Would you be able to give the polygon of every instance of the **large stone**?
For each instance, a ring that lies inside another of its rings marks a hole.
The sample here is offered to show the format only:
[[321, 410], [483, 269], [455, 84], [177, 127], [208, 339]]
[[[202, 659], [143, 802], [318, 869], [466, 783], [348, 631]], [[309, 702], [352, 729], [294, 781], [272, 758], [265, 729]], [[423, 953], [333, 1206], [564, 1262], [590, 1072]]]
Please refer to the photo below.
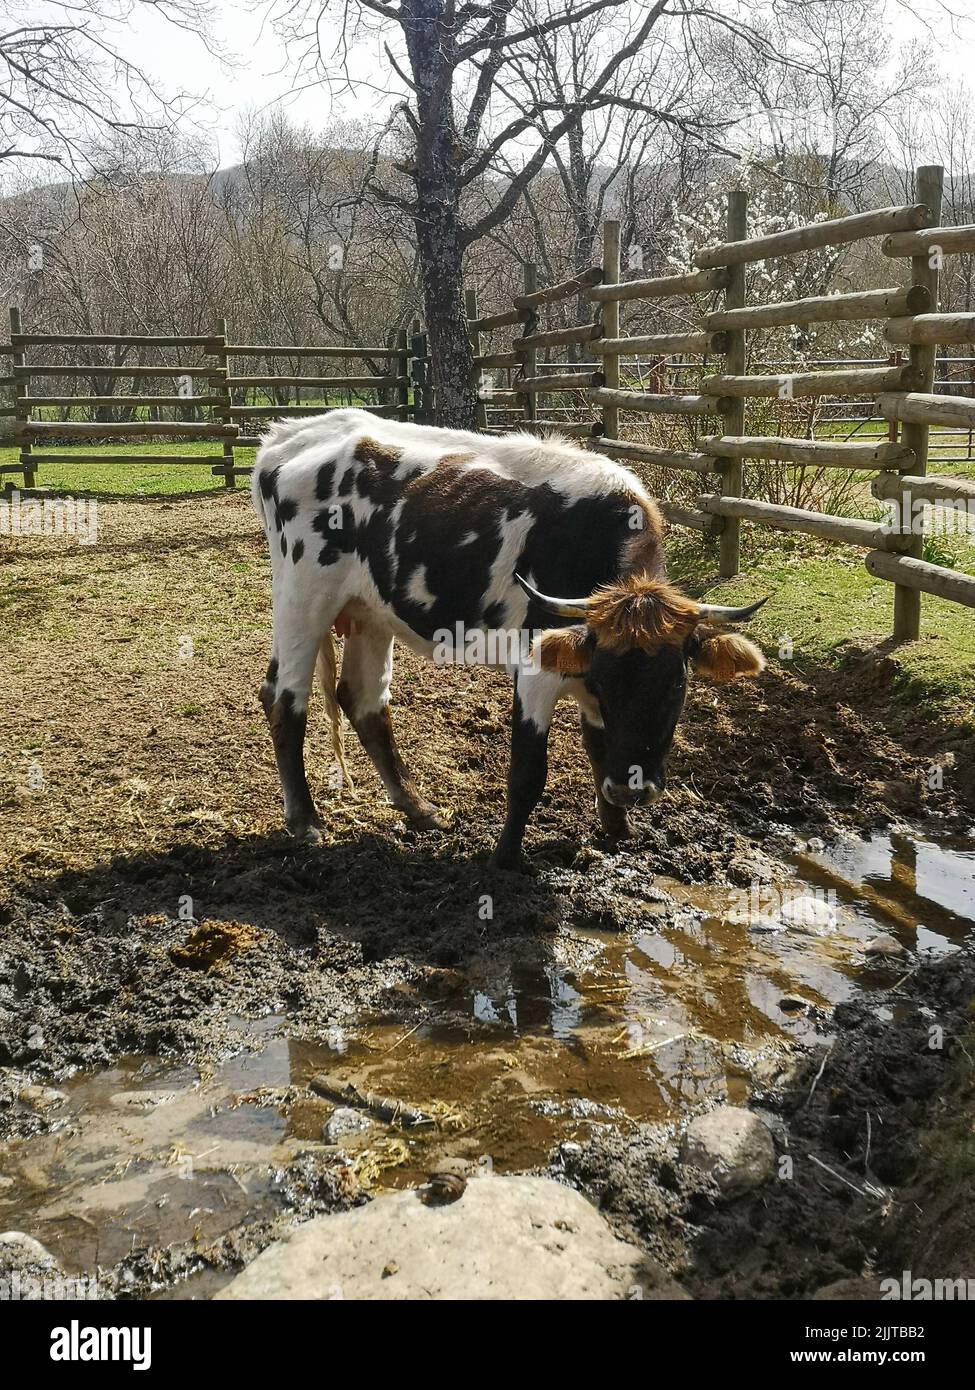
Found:
[[812, 894], [798, 894], [786, 899], [778, 910], [778, 918], [793, 929], [817, 935], [825, 935], [835, 930], [837, 923], [837, 913], [835, 907], [829, 902]]
[[883, 1296], [880, 1279], [875, 1278], [845, 1278], [819, 1288], [812, 1295], [813, 1301], [880, 1301]]
[[598, 1211], [576, 1191], [543, 1177], [485, 1177], [471, 1179], [461, 1197], [445, 1205], [426, 1204], [415, 1189], [380, 1196], [368, 1205], [343, 1213], [319, 1217], [297, 1227], [259, 1255], [217, 1298], [236, 1300], [334, 1299], [379, 1300], [578, 1300], [682, 1299], [688, 1296], [637, 1248], [618, 1239]]
[[735, 1195], [758, 1186], [769, 1178], [774, 1168], [775, 1152], [769, 1131], [760, 1119], [749, 1111], [738, 1107], [722, 1106], [692, 1120], [688, 1126], [682, 1142], [681, 1157], [684, 1162], [700, 1169], [714, 1177], [721, 1192], [727, 1195]]
[[49, 1270], [56, 1267], [56, 1260], [39, 1241], [23, 1232], [8, 1231], [0, 1234], [0, 1275], [7, 1276], [14, 1272]]

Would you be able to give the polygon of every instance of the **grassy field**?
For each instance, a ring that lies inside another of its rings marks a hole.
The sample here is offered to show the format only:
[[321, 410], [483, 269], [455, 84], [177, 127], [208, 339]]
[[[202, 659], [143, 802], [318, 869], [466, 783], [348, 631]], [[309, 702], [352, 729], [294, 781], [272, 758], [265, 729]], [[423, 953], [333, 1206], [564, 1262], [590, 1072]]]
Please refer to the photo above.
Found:
[[[863, 644], [884, 643], [891, 631], [893, 587], [866, 574], [859, 552], [796, 534], [771, 533], [745, 524], [743, 531], [743, 573], [720, 587], [721, 601], [736, 602], [771, 595], [756, 625], [756, 635], [772, 651], [778, 650], [784, 637], [791, 639], [796, 661], [839, 662]], [[907, 700], [919, 696], [934, 702], [951, 722], [975, 722], [975, 622], [969, 608], [924, 595], [922, 641], [889, 651], [892, 683]], [[146, 465], [42, 464], [38, 482], [58, 493], [93, 494], [102, 498], [162, 498], [224, 492], [224, 482], [209, 470], [220, 459], [212, 442], [179, 443], [180, 452], [200, 455], [201, 465], [152, 466], [153, 455], [172, 450], [172, 444], [121, 444], [100, 450], [109, 458], [112, 453], [145, 454]], [[694, 534], [674, 528], [668, 541], [672, 574], [698, 591], [715, 591], [716, 546]], [[931, 536], [926, 543], [926, 559], [975, 574], [975, 532]], [[253, 463], [254, 450], [237, 450], [238, 467]], [[15, 449], [0, 449], [0, 465], [17, 462]], [[934, 464], [931, 471], [965, 474], [945, 464]], [[237, 479], [237, 492], [245, 492], [247, 479]]]
[[[125, 497], [169, 496], [225, 489], [223, 478], [212, 475], [211, 468], [223, 462], [218, 440], [141, 443], [134, 441], [97, 447], [108, 460], [113, 454], [145, 456], [145, 466], [138, 464], [85, 463], [45, 464], [41, 453], [34, 455], [40, 466], [37, 477], [38, 485], [56, 492]], [[174, 453], [200, 456], [200, 465], [152, 465], [153, 455]], [[253, 463], [255, 450], [237, 449], [235, 453], [236, 466], [247, 467]], [[0, 467], [18, 463], [18, 450], [0, 447]], [[7, 485], [13, 480], [15, 486], [23, 481], [19, 475], [0, 475]], [[238, 487], [246, 486], [247, 478], [237, 480]]]
[[[894, 586], [868, 575], [858, 551], [794, 534], [775, 534], [748, 527], [743, 528], [742, 571], [735, 579], [716, 584], [717, 547], [673, 530], [668, 548], [671, 573], [692, 591], [724, 603], [747, 603], [766, 596], [769, 600], [748, 629], [770, 654], [783, 654], [790, 649], [795, 666], [839, 666], [870, 648], [884, 658], [893, 707], [908, 722], [915, 700], [923, 700], [949, 724], [975, 731], [975, 622], [971, 608], [926, 594], [922, 599], [922, 634], [919, 642], [895, 646], [891, 640]], [[975, 546], [970, 542], [965, 552], [966, 568], [975, 573]]]

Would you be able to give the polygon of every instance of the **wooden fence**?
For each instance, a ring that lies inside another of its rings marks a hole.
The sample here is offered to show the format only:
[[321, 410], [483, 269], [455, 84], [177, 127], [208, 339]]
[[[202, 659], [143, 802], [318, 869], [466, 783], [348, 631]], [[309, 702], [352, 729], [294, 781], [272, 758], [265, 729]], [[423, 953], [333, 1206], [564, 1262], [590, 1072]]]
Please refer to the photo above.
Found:
[[[511, 376], [507, 388], [481, 383], [482, 427], [534, 429], [558, 428], [621, 460], [699, 477], [697, 505], [662, 504], [668, 521], [719, 537], [721, 575], [730, 577], [739, 571], [741, 522], [802, 532], [865, 549], [866, 570], [894, 584], [894, 637], [917, 638], [923, 591], [975, 607], [975, 577], [927, 561], [908, 501], [962, 506], [975, 516], [975, 482], [927, 475], [930, 429], [944, 424], [967, 430], [975, 423], [975, 399], [933, 393], [936, 345], [975, 342], [975, 314], [938, 314], [938, 269], [944, 255], [975, 251], [975, 227], [939, 227], [943, 170], [927, 165], [917, 171], [918, 203], [829, 220], [758, 238], [747, 237], [747, 195], [733, 191], [728, 198], [726, 241], [697, 251], [692, 272], [647, 279], [624, 279], [620, 272], [619, 224], [604, 223], [602, 265], [559, 285], [537, 291], [532, 270], [510, 311], [479, 318], [471, 295], [468, 310], [477, 371], [504, 370]], [[878, 237], [892, 267], [908, 263], [902, 283], [890, 287], [772, 304], [745, 303], [746, 265]], [[885, 337], [893, 349], [907, 348], [908, 360], [877, 367], [852, 364], [828, 370], [764, 375], [747, 373], [747, 333], [768, 327], [883, 320]], [[744, 461], [873, 473], [873, 496], [901, 504], [895, 524], [845, 517], [744, 497]], [[846, 441], [747, 434], [746, 401], [861, 396], [875, 401], [871, 418], [888, 424], [888, 437]], [[721, 294], [721, 307], [702, 313], [692, 332], [623, 336], [620, 321], [621, 304]], [[621, 384], [621, 362], [647, 356], [662, 366], [676, 358], [697, 360], [699, 384], [693, 394], [673, 394], [652, 381], [650, 391]], [[683, 418], [696, 438], [691, 449], [658, 448], [624, 437], [620, 418], [633, 416]], [[591, 322], [540, 330], [536, 311], [541, 306], [585, 296], [594, 310]], [[579, 364], [536, 366], [536, 350], [582, 343], [601, 363], [600, 371], [580, 370]], [[506, 352], [483, 352], [483, 337], [517, 324], [523, 329]], [[561, 402], [540, 416], [540, 397]], [[489, 411], [507, 412], [505, 424], [494, 424]]]
[[[0, 409], [0, 415], [14, 419], [18, 462], [0, 466], [0, 475], [22, 474], [25, 488], [33, 488], [43, 464], [178, 465], [208, 467], [231, 487], [251, 466], [237, 464], [236, 451], [258, 446], [257, 426], [265, 419], [317, 414], [334, 405], [337, 393], [368, 411], [401, 419], [432, 420], [426, 338], [415, 323], [412, 336], [402, 329], [388, 346], [228, 344], [225, 321], [218, 322], [212, 334], [159, 336], [24, 332], [19, 309], [10, 309], [10, 345], [0, 345], [0, 352], [10, 359], [10, 371], [0, 382], [13, 393], [13, 404]], [[213, 453], [104, 453], [99, 446], [118, 440], [145, 441], [212, 442]], [[317, 366], [318, 375], [281, 369], [281, 360]], [[374, 364], [371, 370], [348, 374], [349, 361]], [[36, 383], [53, 380], [56, 393], [37, 392]], [[328, 373], [328, 365], [337, 360], [346, 366], [346, 373]], [[73, 382], [89, 383], [90, 395], [72, 390]], [[159, 354], [189, 358], [193, 361], [159, 361]], [[35, 360], [37, 350], [46, 359], [62, 356], [66, 361]], [[168, 393], [159, 392], [158, 382], [170, 382]], [[78, 360], [111, 355], [114, 360]], [[143, 382], [153, 385], [154, 391], [138, 389]], [[77, 410], [90, 418], [68, 418]], [[301, 401], [302, 392], [320, 399]], [[159, 418], [164, 411], [177, 418]]]
[[[916, 172], [918, 204], [891, 207], [749, 239], [745, 193], [729, 194], [725, 242], [698, 250], [693, 271], [650, 278], [622, 277], [618, 222], [604, 224], [602, 264], [558, 284], [539, 288], [534, 267], [526, 267], [523, 292], [502, 312], [480, 317], [475, 294], [468, 292], [467, 313], [479, 381], [478, 424], [483, 430], [558, 428], [623, 461], [651, 466], [698, 481], [695, 505], [662, 503], [669, 521], [719, 537], [721, 574], [729, 577], [739, 571], [741, 523], [802, 532], [863, 548], [868, 571], [894, 583], [894, 634], [900, 639], [917, 637], [924, 591], [975, 607], [975, 577], [923, 560], [923, 538], [902, 506], [896, 525], [836, 515], [745, 497], [745, 461], [872, 473], [872, 494], [881, 501], [963, 506], [975, 513], [975, 482], [927, 474], [931, 428], [975, 429], [975, 399], [934, 392], [937, 345], [975, 342], [975, 314], [938, 313], [939, 267], [944, 256], [975, 251], [975, 227], [939, 227], [943, 170], [929, 165]], [[267, 417], [320, 413], [338, 392], [377, 413], [422, 421], [433, 419], [427, 345], [417, 323], [382, 347], [231, 344], [223, 321], [208, 336], [155, 336], [24, 333], [18, 310], [12, 310], [8, 374], [0, 379], [14, 397], [0, 413], [14, 419], [20, 458], [0, 471], [21, 474], [30, 488], [44, 462], [207, 465], [231, 487], [249, 467], [237, 464], [235, 451], [258, 444], [254, 426]], [[903, 272], [893, 286], [778, 303], [746, 304], [746, 265], [880, 237], [883, 257]], [[820, 371], [748, 372], [748, 332], [773, 327], [881, 321], [893, 356], [888, 365], [837, 364]], [[846, 441], [748, 431], [747, 401], [818, 399], [868, 398], [888, 437]], [[721, 300], [686, 332], [623, 335], [621, 306], [696, 302], [702, 294]], [[211, 454], [98, 454], [96, 442], [115, 439], [210, 441]], [[689, 447], [653, 447], [624, 433], [634, 415], [683, 422]], [[693, 390], [668, 391], [666, 366], [678, 359], [697, 368]], [[34, 394], [36, 381], [90, 381], [93, 394]], [[174, 393], [149, 395], [137, 389], [142, 380], [178, 382]], [[634, 358], [653, 361], [649, 382], [632, 383]], [[596, 359], [539, 364], [539, 355], [554, 352]], [[318, 365], [318, 375], [281, 371], [280, 362]], [[161, 350], [174, 350], [192, 362], [147, 361]], [[35, 351], [74, 354], [69, 361], [36, 361]], [[78, 356], [110, 352], [115, 360], [80, 362]], [[92, 449], [56, 450], [75, 441], [95, 440]], [[542, 318], [555, 310], [563, 321], [547, 326]], [[365, 363], [369, 371], [348, 372], [348, 362]], [[78, 408], [97, 418], [67, 419]], [[119, 381], [132, 383], [127, 394], [115, 394]], [[495, 351], [498, 336], [519, 332]], [[508, 377], [500, 386], [488, 374], [500, 372]], [[303, 390], [326, 400], [301, 401]], [[347, 371], [327, 374], [336, 361]]]

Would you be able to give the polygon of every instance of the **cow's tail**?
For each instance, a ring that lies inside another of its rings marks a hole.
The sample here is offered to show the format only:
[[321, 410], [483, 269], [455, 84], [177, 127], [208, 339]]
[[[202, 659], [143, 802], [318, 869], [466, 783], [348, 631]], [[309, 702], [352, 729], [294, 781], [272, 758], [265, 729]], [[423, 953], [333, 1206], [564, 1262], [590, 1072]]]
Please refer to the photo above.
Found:
[[[265, 535], [269, 538], [271, 533], [270, 520], [265, 505], [265, 500], [262, 487], [264, 472], [261, 466], [261, 450], [259, 450], [252, 473], [250, 487], [252, 504]], [[272, 558], [275, 547], [271, 546]]]
[[336, 636], [333, 629], [329, 627], [321, 641], [317, 659], [317, 671], [323, 694], [327, 719], [329, 723], [333, 753], [341, 773], [343, 785], [353, 790], [354, 784], [345, 759], [343, 714], [337, 698], [338, 660], [338, 648]]

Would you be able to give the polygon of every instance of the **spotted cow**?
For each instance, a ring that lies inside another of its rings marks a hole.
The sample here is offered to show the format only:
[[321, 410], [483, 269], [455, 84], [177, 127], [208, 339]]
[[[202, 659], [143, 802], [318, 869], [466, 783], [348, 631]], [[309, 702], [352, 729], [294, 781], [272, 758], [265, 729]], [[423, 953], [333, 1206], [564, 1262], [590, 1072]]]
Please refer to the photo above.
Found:
[[[475, 660], [509, 669], [514, 685], [506, 819], [493, 858], [506, 867], [518, 861], [525, 827], [547, 781], [547, 736], [555, 704], [562, 697], [577, 702], [603, 830], [614, 839], [628, 834], [627, 807], [650, 804], [664, 789], [666, 760], [685, 697], [689, 665], [716, 682], [756, 674], [764, 664], [756, 646], [713, 625], [747, 618], [754, 610], [698, 604], [666, 580], [660, 512], [632, 472], [565, 440], [518, 433], [500, 437], [393, 422], [352, 409], [273, 425], [258, 454], [253, 477], [253, 501], [269, 541], [272, 566], [273, 639], [271, 661], [259, 694], [269, 722], [282, 787], [287, 824], [294, 834], [317, 843], [323, 827], [308, 787], [303, 756], [307, 704], [317, 659], [337, 757], [342, 760], [340, 728], [343, 712], [367, 751], [393, 804], [418, 828], [443, 828], [441, 813], [420, 793], [397, 749], [389, 714], [394, 639], [435, 660]], [[340, 679], [336, 636], [344, 639]]]

